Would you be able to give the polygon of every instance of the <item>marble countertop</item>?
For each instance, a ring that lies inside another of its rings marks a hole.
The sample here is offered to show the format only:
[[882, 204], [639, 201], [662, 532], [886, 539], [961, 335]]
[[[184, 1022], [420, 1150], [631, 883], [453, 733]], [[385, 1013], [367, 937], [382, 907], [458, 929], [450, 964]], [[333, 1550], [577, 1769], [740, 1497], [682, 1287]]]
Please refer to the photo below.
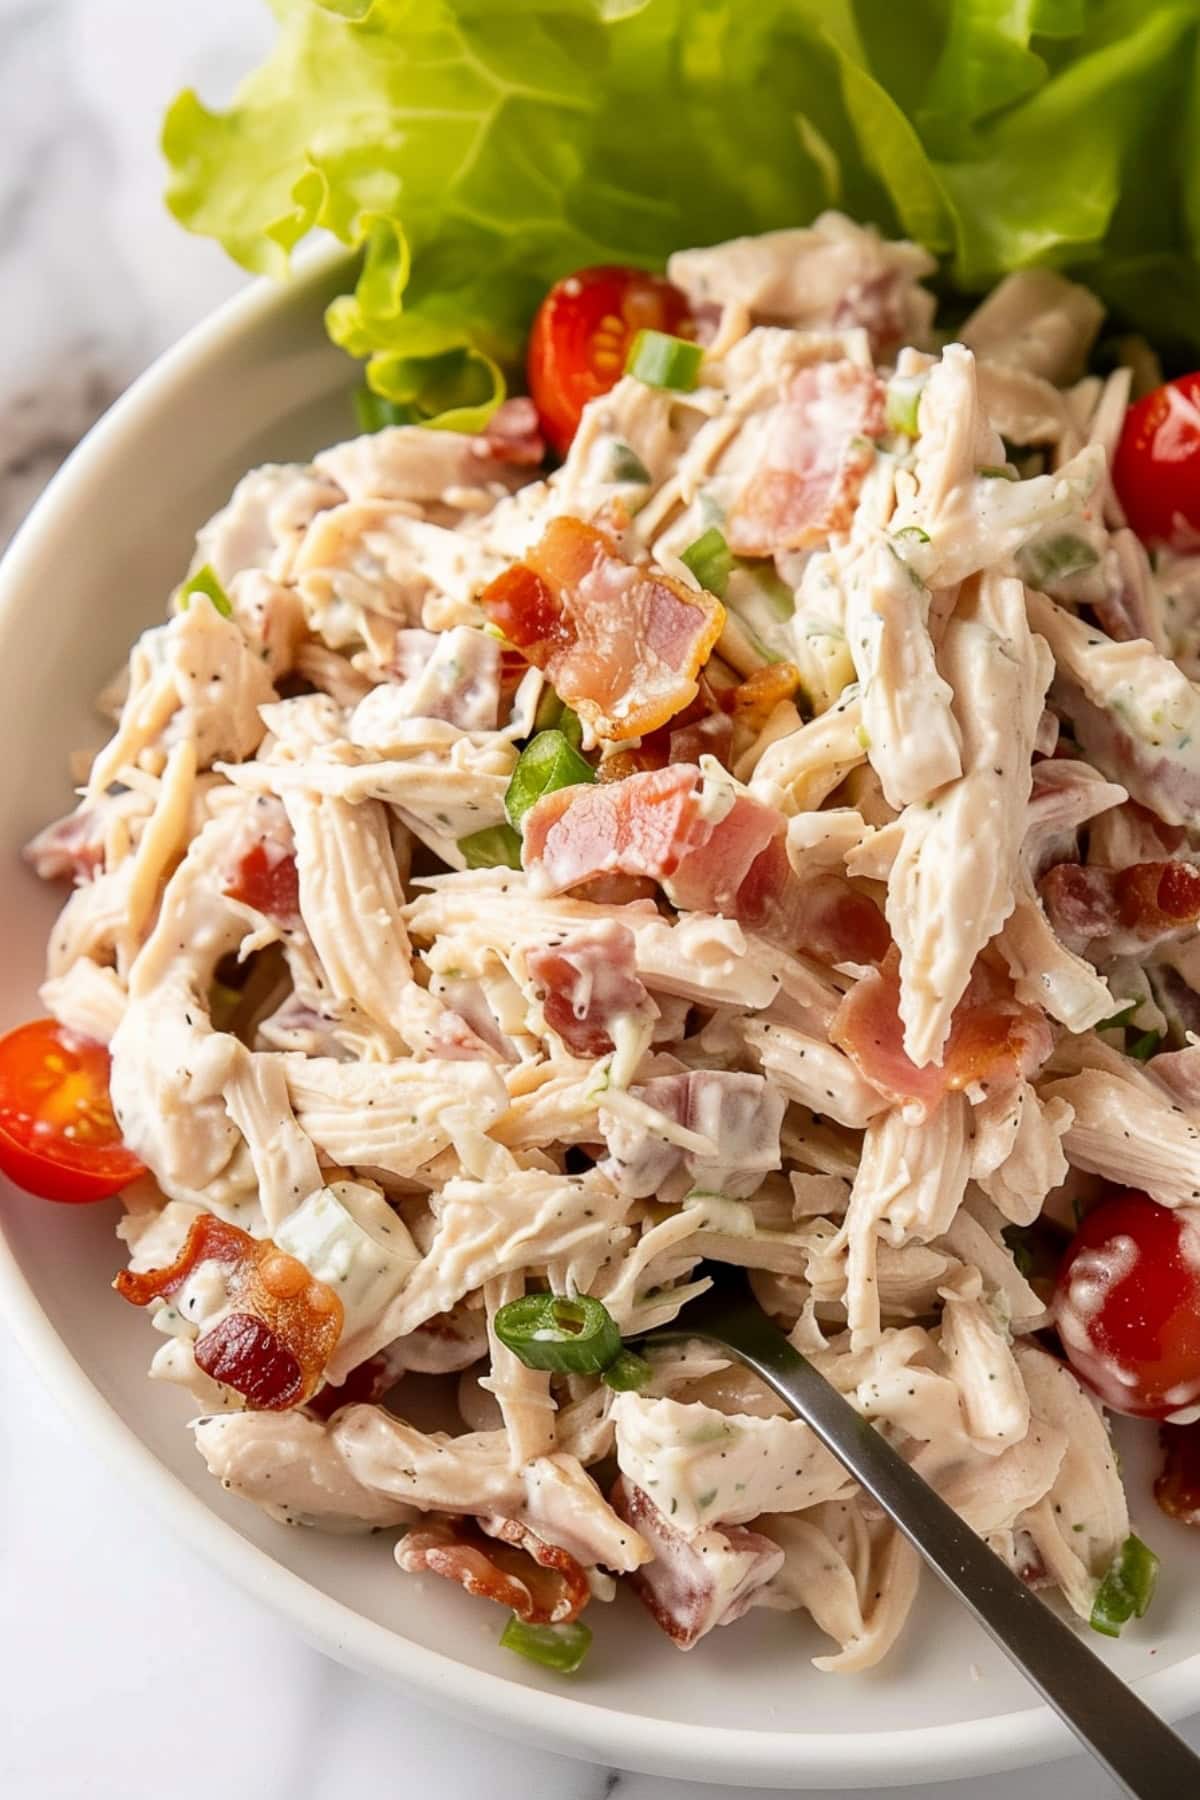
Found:
[[[0, 1336], [0, 1791], [37, 1800], [141, 1800], [169, 1791], [173, 1800], [207, 1800], [211, 1794], [312, 1800], [409, 1789], [412, 1770], [442, 1800], [731, 1800], [732, 1792], [597, 1769], [494, 1740], [329, 1662], [201, 1563], [75, 1439], [20, 1353]], [[155, 354], [244, 280], [213, 246], [186, 237], [161, 208], [156, 118], [172, 92], [188, 82], [219, 102], [269, 38], [272, 24], [261, 0], [206, 0], [202, 8], [146, 0], [0, 0], [0, 544], [86, 427]], [[1055, 1768], [923, 1791], [946, 1800], [1097, 1800], [1112, 1789], [1079, 1759]]]

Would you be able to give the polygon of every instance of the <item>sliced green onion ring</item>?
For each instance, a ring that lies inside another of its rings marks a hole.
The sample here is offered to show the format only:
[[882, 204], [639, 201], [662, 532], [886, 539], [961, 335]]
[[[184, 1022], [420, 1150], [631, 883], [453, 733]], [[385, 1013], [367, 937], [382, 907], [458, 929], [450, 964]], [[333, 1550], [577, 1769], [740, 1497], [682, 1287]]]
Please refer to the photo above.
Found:
[[494, 1318], [495, 1335], [526, 1367], [558, 1373], [599, 1374], [606, 1370], [623, 1351], [618, 1327], [602, 1302], [587, 1296], [572, 1297], [549, 1294], [530, 1294], [501, 1306]]
[[582, 724], [577, 714], [563, 702], [553, 688], [547, 684], [543, 689], [534, 716], [534, 735], [546, 730], [556, 729], [562, 732], [572, 746], [577, 750], [582, 740]]
[[573, 746], [562, 729], [540, 731], [521, 754], [505, 794], [505, 810], [511, 825], [519, 830], [525, 815], [543, 795], [568, 786], [594, 782], [595, 776], [592, 768]]
[[680, 559], [704, 589], [720, 598], [724, 596], [733, 567], [733, 557], [725, 538], [719, 529], [712, 526], [680, 553]]
[[1027, 543], [1018, 550], [1015, 558], [1019, 571], [1027, 584], [1039, 589], [1095, 566], [1099, 556], [1092, 545], [1074, 534], [1064, 533]]
[[541, 1666], [562, 1674], [569, 1674], [578, 1669], [592, 1641], [592, 1634], [588, 1626], [580, 1622], [554, 1625], [537, 1625], [525, 1623], [514, 1613], [510, 1618], [499, 1640], [501, 1646]]
[[609, 479], [615, 483], [649, 486], [652, 478], [644, 463], [629, 444], [615, 440], [611, 446]]
[[688, 340], [657, 331], [642, 329], [634, 339], [627, 359], [626, 372], [649, 386], [683, 392], [692, 391], [696, 386], [703, 353], [702, 346]]
[[501, 867], [521, 869], [521, 838], [511, 825], [504, 823], [482, 829], [459, 840], [458, 847], [469, 869]]
[[1007, 464], [1002, 465], [985, 465], [978, 468], [977, 473], [981, 478], [990, 479], [1000, 479], [1012, 482], [1020, 480], [1019, 471]]
[[645, 1387], [653, 1376], [652, 1366], [645, 1358], [624, 1347], [604, 1371], [603, 1376], [604, 1383], [611, 1389], [617, 1392], [638, 1391]]
[[1153, 1598], [1160, 1560], [1137, 1535], [1129, 1535], [1105, 1573], [1095, 1598], [1089, 1622], [1092, 1628], [1103, 1635], [1116, 1638], [1131, 1617], [1143, 1618]]
[[1156, 1054], [1163, 1040], [1162, 1034], [1155, 1030], [1148, 1030], [1128, 1046], [1128, 1054], [1140, 1062], [1146, 1062]]
[[1140, 1002], [1135, 1000], [1104, 1020], [1100, 1022], [1093, 1028], [1097, 1031], [1102, 1031], [1124, 1027], [1132, 1018], [1138, 1009]]
[[205, 564], [188, 577], [180, 589], [179, 596], [180, 610], [186, 610], [192, 596], [196, 594], [204, 594], [223, 617], [231, 619], [233, 615], [233, 606], [225, 589], [211, 564]]

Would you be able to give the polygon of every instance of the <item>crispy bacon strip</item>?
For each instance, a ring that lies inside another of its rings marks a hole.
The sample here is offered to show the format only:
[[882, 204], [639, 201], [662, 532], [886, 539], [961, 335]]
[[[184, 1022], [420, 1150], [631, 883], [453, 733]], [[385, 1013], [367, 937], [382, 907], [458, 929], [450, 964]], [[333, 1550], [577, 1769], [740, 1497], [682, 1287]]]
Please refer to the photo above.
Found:
[[1180, 1426], [1165, 1425], [1161, 1428], [1160, 1441], [1164, 1454], [1163, 1467], [1154, 1484], [1155, 1499], [1162, 1511], [1186, 1525], [1200, 1526], [1200, 1426], [1192, 1424]]
[[739, 555], [768, 556], [780, 550], [810, 547], [827, 541], [833, 532], [847, 529], [853, 516], [862, 484], [876, 453], [870, 441], [885, 429], [884, 389], [876, 374], [848, 361], [817, 363], [794, 374], [785, 397], [773, 409], [767, 427], [765, 457], [728, 514], [725, 534], [731, 549]]
[[557, 1624], [575, 1621], [591, 1597], [585, 1570], [568, 1552], [539, 1538], [530, 1528], [515, 1520], [500, 1518], [475, 1519], [454, 1516], [410, 1530], [396, 1548], [396, 1561], [406, 1573], [428, 1572], [457, 1582], [470, 1594], [508, 1607], [529, 1624]]
[[570, 932], [557, 944], [532, 950], [526, 956], [527, 971], [540, 990], [545, 1020], [575, 1055], [596, 1058], [614, 1050], [612, 1031], [617, 1018], [633, 1014], [652, 1018], [657, 1011], [636, 971], [635, 940], [629, 928], [612, 921]]
[[1002, 1085], [1032, 1074], [1050, 1054], [1054, 1037], [1043, 1012], [1015, 1000], [1010, 979], [981, 961], [976, 964], [966, 993], [956, 1008], [941, 1063], [918, 1068], [905, 1053], [900, 1008], [899, 952], [892, 948], [879, 968], [862, 977], [844, 998], [829, 1028], [830, 1040], [850, 1057], [863, 1076], [896, 1103], [917, 1102], [932, 1114], [947, 1092], [982, 1082]]
[[1173, 860], [1142, 862], [1119, 870], [1063, 862], [1051, 868], [1039, 883], [1039, 892], [1057, 934], [1068, 946], [1079, 950], [1095, 939], [1117, 937], [1144, 946], [1178, 934], [1200, 920], [1200, 870], [1188, 863]]
[[545, 670], [560, 697], [594, 727], [598, 736], [616, 741], [639, 736], [664, 725], [696, 697], [699, 673], [722, 630], [725, 610], [713, 596], [690, 588], [659, 571], [629, 563], [609, 534], [574, 517], [554, 518], [539, 543], [518, 563], [496, 578], [480, 597], [487, 616], [532, 663]]
[[175, 1294], [199, 1265], [212, 1260], [225, 1267], [227, 1288], [233, 1310], [197, 1338], [194, 1347], [196, 1363], [207, 1374], [243, 1395], [253, 1409], [275, 1411], [302, 1404], [313, 1395], [342, 1330], [344, 1314], [341, 1298], [326, 1284], [314, 1279], [303, 1263], [281, 1250], [269, 1239], [257, 1239], [211, 1213], [199, 1213], [175, 1262], [159, 1270], [120, 1272], [113, 1285], [123, 1298], [138, 1306]]
[[620, 1476], [610, 1496], [614, 1511], [648, 1540], [655, 1557], [627, 1579], [659, 1627], [683, 1650], [689, 1650], [715, 1626], [734, 1622], [749, 1609], [758, 1590], [777, 1573], [783, 1561], [783, 1551], [772, 1540], [742, 1526], [723, 1524], [690, 1540], [669, 1521], [639, 1486]]

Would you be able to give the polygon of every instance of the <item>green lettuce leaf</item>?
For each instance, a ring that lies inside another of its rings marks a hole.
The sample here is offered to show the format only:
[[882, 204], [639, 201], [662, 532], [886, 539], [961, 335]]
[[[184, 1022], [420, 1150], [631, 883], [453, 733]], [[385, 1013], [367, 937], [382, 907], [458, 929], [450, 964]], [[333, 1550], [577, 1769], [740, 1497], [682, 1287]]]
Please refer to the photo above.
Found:
[[816, 0], [273, 0], [278, 43], [225, 112], [210, 111], [192, 91], [178, 96], [164, 123], [170, 206], [187, 228], [217, 238], [246, 269], [280, 276], [300, 240], [321, 231], [362, 252], [356, 284], [328, 310], [333, 340], [367, 363], [367, 384], [378, 395], [437, 425], [476, 430], [517, 374], [530, 317], [549, 283], [575, 267], [601, 260], [659, 266], [673, 248], [806, 221], [829, 205], [918, 239], [945, 259], [947, 280], [965, 295], [979, 292], [1009, 270], [1044, 261], [1080, 274], [1112, 304], [1122, 322], [1184, 347], [1200, 345], [1200, 0]]

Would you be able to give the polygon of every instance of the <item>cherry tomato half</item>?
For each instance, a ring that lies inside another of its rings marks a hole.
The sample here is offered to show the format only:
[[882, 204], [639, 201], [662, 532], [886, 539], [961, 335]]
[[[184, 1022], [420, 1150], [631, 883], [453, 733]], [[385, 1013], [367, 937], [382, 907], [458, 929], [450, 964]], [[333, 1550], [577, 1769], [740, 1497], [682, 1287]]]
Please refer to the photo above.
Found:
[[1117, 1191], [1085, 1216], [1060, 1268], [1054, 1301], [1054, 1319], [1071, 1366], [1113, 1411], [1161, 1419], [1200, 1400], [1200, 1215], [1169, 1210], [1139, 1191]]
[[1150, 393], [1128, 410], [1113, 462], [1113, 481], [1132, 528], [1148, 544], [1165, 544], [1180, 551], [1200, 547], [1200, 371], [1182, 375]]
[[528, 383], [545, 437], [559, 454], [566, 454], [587, 402], [611, 389], [622, 375], [631, 343], [638, 330], [649, 329], [687, 337], [695, 332], [685, 295], [662, 277], [627, 267], [599, 266], [585, 269], [557, 282], [544, 299], [534, 320], [527, 355]]
[[105, 1046], [68, 1032], [49, 1018], [23, 1024], [0, 1039], [0, 1172], [26, 1191], [52, 1201], [75, 1204], [97, 1201], [116, 1193], [145, 1170], [140, 1160], [124, 1147], [109, 1096], [110, 1059]]

